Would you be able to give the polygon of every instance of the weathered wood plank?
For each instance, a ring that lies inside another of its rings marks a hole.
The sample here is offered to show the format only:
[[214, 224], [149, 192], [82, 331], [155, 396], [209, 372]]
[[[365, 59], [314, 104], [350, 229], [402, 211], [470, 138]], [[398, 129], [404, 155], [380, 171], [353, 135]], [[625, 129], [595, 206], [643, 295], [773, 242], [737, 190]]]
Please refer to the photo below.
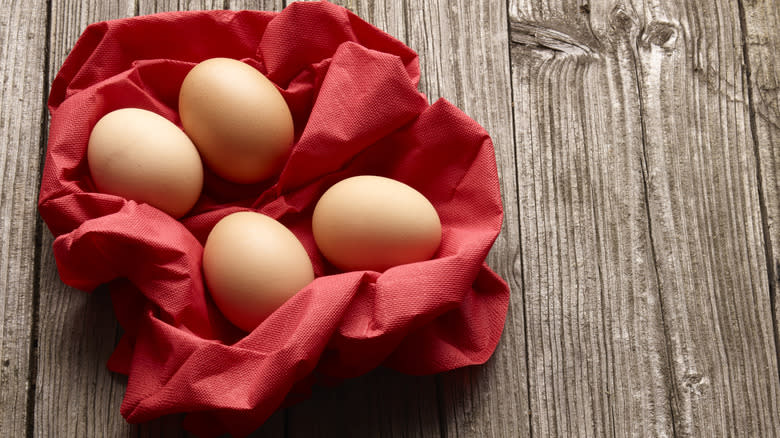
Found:
[[776, 1], [741, 1], [743, 17], [742, 29], [747, 71], [751, 114], [751, 128], [759, 162], [761, 196], [763, 201], [763, 222], [770, 296], [774, 312], [775, 345], [780, 363], [780, 302], [777, 297], [780, 286], [780, 30], [780, 3]]
[[281, 11], [284, 7], [286, 3], [282, 0], [227, 0], [227, 9], [236, 10], [253, 10], [276, 11]]
[[127, 378], [110, 373], [106, 368], [105, 364], [118, 340], [117, 324], [114, 318], [109, 297], [105, 290], [97, 291], [92, 295], [62, 285], [56, 273], [51, 249], [52, 237], [46, 230], [42, 250], [41, 293], [39, 350], [36, 393], [34, 437], [69, 436], [95, 437], [108, 436], [135, 436], [132, 427], [126, 423], [120, 414], [119, 410]]
[[[250, 1], [234, 0], [225, 1], [217, 0], [189, 0], [185, 1], [171, 0], [138, 0], [138, 14], [142, 15], [166, 11], [187, 10], [203, 10], [228, 8], [233, 9], [252, 9], [259, 8], [263, 10], [281, 10], [283, 5], [281, 0]], [[149, 438], [162, 437], [166, 438], [173, 437], [191, 438], [196, 436], [183, 430], [181, 424], [184, 414], [164, 417], [146, 424], [136, 426], [139, 437]], [[282, 410], [271, 417], [264, 425], [251, 435], [252, 438], [285, 436], [285, 412]]]
[[[144, 425], [128, 425], [118, 411], [126, 385], [126, 378], [110, 373], [104, 366], [116, 343], [121, 330], [115, 320], [108, 297], [100, 293], [91, 296], [63, 285], [59, 279], [51, 251], [52, 237], [47, 231], [43, 238], [43, 250], [41, 260], [41, 315], [47, 315], [42, 319], [39, 339], [38, 380], [36, 402], [36, 436], [52, 436], [60, 434], [71, 436], [130, 436], [149, 437], [192, 436], [181, 429], [181, 416], [166, 417]], [[52, 55], [48, 77], [52, 78], [85, 26], [93, 22], [107, 19], [131, 16], [137, 11], [145, 13], [179, 9], [179, 5], [169, 2], [144, 2], [125, 1], [112, 3], [98, 2], [69, 4], [54, 2], [50, 44]], [[283, 435], [284, 416], [276, 415], [252, 437]], [[221, 2], [189, 2], [186, 6], [196, 9], [223, 6]]]
[[[489, 261], [511, 284], [513, 296], [505, 334], [494, 358], [486, 366], [450, 373], [438, 379], [439, 400], [433, 378], [412, 378], [379, 371], [332, 389], [318, 389], [311, 400], [277, 415], [256, 435], [280, 436], [289, 422], [291, 436], [325, 436], [352, 431], [370, 436], [435, 436], [441, 430], [449, 436], [607, 435], [699, 436], [742, 434], [767, 437], [780, 428], [778, 370], [770, 307], [778, 279], [778, 143], [776, 2], [745, 2], [741, 26], [738, 0], [626, 3], [618, 1], [510, 2], [512, 76], [510, 82], [504, 2], [405, 2], [343, 0], [343, 4], [407, 42], [421, 54], [422, 88], [431, 98], [447, 97], [488, 128], [496, 144], [506, 210], [505, 226]], [[134, 428], [125, 424], [118, 412], [125, 382], [103, 366], [116, 341], [117, 329], [106, 294], [89, 296], [60, 284], [51, 254], [51, 236], [44, 231], [38, 281], [41, 289], [35, 404], [35, 436], [184, 436], [175, 417]], [[31, 305], [23, 269], [34, 254], [34, 194], [37, 183], [38, 141], [28, 142], [35, 159], [26, 163], [14, 155], [38, 129], [34, 121], [9, 119], [3, 111], [29, 99], [30, 114], [42, 114], [34, 89], [13, 94], [5, 83], [0, 109], [3, 146], [0, 200], [0, 288], [3, 292], [1, 430], [24, 433], [26, 405], [22, 385], [26, 380]], [[49, 80], [85, 25], [103, 18], [190, 7], [250, 8], [261, 3], [237, 0], [229, 2], [96, 2], [52, 5]], [[43, 70], [43, 50], [9, 45], [16, 28], [0, 20], [2, 78], [21, 78]], [[16, 20], [26, 26], [43, 26], [29, 41], [45, 36], [45, 18], [26, 12]], [[33, 191], [19, 198], [5, 190], [21, 183], [34, 180]], [[33, 6], [16, 3], [0, 13], [13, 17]], [[762, 224], [760, 199], [767, 210]]]
[[28, 420], [28, 389], [32, 347], [35, 280], [36, 232], [39, 220], [35, 211], [39, 178], [41, 127], [45, 119], [41, 110], [44, 82], [41, 77], [45, 62], [46, 13], [44, 1], [16, 2], [1, 1], [0, 6], [0, 81], [2, 88], [0, 99], [0, 423], [0, 429], [5, 436], [24, 436]]
[[[405, 376], [385, 370], [378, 370], [333, 388], [316, 388], [311, 399], [288, 409], [288, 437], [320, 437], [341, 436], [347, 433], [351, 436], [379, 437], [388, 436], [429, 437], [439, 436], [439, 422], [436, 398], [435, 377], [415, 377]], [[369, 22], [399, 39], [404, 40], [407, 32], [403, 3], [389, 0], [345, 0], [333, 2], [351, 10]]]
[[653, 0], [645, 5], [635, 2], [637, 79], [640, 90], [648, 204], [657, 272], [671, 361], [675, 429], [677, 436], [774, 436], [780, 429], [780, 384], [773, 332], [757, 178], [757, 165], [750, 123], [738, 0], [698, 1]]
[[515, 131], [525, 305], [527, 326], [531, 431], [537, 436], [672, 436], [674, 431], [668, 395], [668, 363], [645, 198], [643, 176], [639, 97], [632, 53], [634, 31], [624, 9], [611, 2], [539, 2], [521, 0], [509, 2]]
[[513, 135], [506, 2], [493, 0], [471, 1], [466, 0], [452, 1], [425, 0], [406, 3], [406, 18], [408, 25], [408, 44], [419, 53], [422, 76], [420, 88], [433, 101], [441, 97], [448, 99], [483, 126], [491, 136], [495, 147], [505, 213], [503, 228], [488, 258], [488, 264], [509, 282], [511, 293], [510, 306], [502, 339], [493, 357], [485, 365], [445, 373], [438, 378], [441, 411], [442, 431], [445, 436], [529, 436], [528, 397], [522, 283], [520, 268], [520, 245], [515, 151]]
[[[40, 290], [38, 350], [35, 401], [35, 417], [34, 437], [61, 436], [134, 436], [136, 432], [124, 421], [119, 412], [126, 379], [108, 372], [105, 364], [118, 339], [119, 327], [115, 320], [107, 294], [103, 291], [90, 295], [66, 286], [60, 281], [52, 252], [53, 236], [43, 226], [39, 273]], [[50, 39], [48, 43], [50, 58], [47, 68], [48, 87], [83, 29], [92, 22], [133, 15], [134, 5], [132, 1], [120, 0], [109, 2], [80, 2], [52, 1], [51, 6]]]
[[[408, 30], [407, 22], [404, 12], [405, 8], [410, 7], [404, 1], [390, 0], [332, 0], [331, 2], [346, 8], [353, 12], [366, 21], [388, 33], [399, 40], [406, 42]], [[286, 0], [286, 5], [296, 0]], [[304, 1], [319, 1], [317, 0], [301, 0]]]
[[407, 376], [388, 369], [378, 369], [360, 377], [343, 382], [338, 387], [315, 388], [311, 398], [287, 409], [288, 437], [326, 438], [343, 436], [366, 437], [394, 437], [425, 438], [440, 437], [440, 424], [435, 396], [435, 380], [430, 377], [417, 377]]
[[137, 0], [137, 9], [138, 15], [146, 15], [161, 12], [172, 11], [224, 9], [226, 3], [222, 0]]
[[[287, 413], [287, 409], [281, 409], [274, 414], [256, 431], [249, 438], [257, 438], [266, 437], [273, 438], [287, 436], [286, 427]], [[284, 0], [228, 0], [227, 4], [227, 8], [233, 10], [252, 10], [281, 11], [284, 7]]]

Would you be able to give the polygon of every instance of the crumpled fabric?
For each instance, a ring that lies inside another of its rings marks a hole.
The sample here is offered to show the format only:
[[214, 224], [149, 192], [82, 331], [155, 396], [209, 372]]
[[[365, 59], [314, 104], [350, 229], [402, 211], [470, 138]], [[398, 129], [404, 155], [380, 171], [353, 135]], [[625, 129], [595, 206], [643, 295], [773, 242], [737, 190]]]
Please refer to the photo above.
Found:
[[[380, 365], [418, 376], [485, 362], [494, 351], [504, 325], [509, 297], [508, 285], [483, 263], [500, 229], [503, 215], [493, 144], [484, 129], [443, 98], [431, 105], [417, 89], [420, 74], [417, 53], [343, 8], [327, 3], [293, 3], [280, 13], [252, 11], [171, 12], [92, 24], [84, 31], [53, 82], [48, 103], [51, 122], [38, 211], [55, 237], [53, 249], [62, 282], [88, 292], [108, 283], [115, 314], [125, 333], [108, 363], [110, 370], [129, 375], [121, 413], [131, 423], [145, 422], [163, 415], [186, 412], [184, 427], [203, 436], [248, 435], [278, 408], [306, 397], [313, 385], [358, 376]], [[277, 179], [243, 186], [222, 180], [206, 169], [204, 192], [191, 212], [179, 221], [148, 205], [97, 192], [89, 174], [85, 149], [92, 126], [107, 112], [128, 106], [154, 111], [181, 127], [177, 111], [178, 91], [185, 75], [197, 63], [215, 56], [242, 60], [262, 72], [279, 87], [293, 114], [296, 138], [290, 159]], [[311, 231], [311, 214], [316, 201], [332, 185], [347, 177], [364, 174], [382, 175], [401, 181], [423, 193], [436, 207], [443, 226], [442, 243], [433, 259], [376, 272], [339, 272], [318, 253]], [[316, 278], [248, 335], [230, 324], [218, 311], [203, 283], [201, 267], [202, 247], [211, 228], [225, 215], [246, 209], [275, 217], [300, 239], [312, 260]]]

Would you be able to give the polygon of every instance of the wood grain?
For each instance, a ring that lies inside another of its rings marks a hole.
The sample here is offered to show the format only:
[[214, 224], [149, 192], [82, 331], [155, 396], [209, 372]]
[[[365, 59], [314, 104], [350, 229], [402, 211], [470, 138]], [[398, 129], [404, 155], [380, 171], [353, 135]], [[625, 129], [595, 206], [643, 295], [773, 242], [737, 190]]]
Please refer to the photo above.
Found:
[[[135, 436], [132, 428], [126, 424], [119, 412], [126, 379], [111, 373], [104, 366], [118, 339], [119, 327], [115, 320], [107, 294], [100, 291], [90, 295], [64, 285], [59, 278], [52, 252], [53, 236], [44, 226], [42, 230], [39, 278], [40, 290], [37, 372], [35, 390], [35, 426], [33, 431], [35, 437], [68, 436], [96, 437], [101, 436]], [[52, 1], [51, 5], [50, 36], [48, 47], [50, 58], [46, 67], [47, 89], [79, 35], [88, 24], [102, 20], [131, 16], [134, 10], [133, 1], [89, 2]]]
[[633, 20], [622, 7], [606, 2], [592, 2], [584, 6], [577, 2], [536, 2], [520, 0], [510, 2], [511, 50], [520, 227], [528, 349], [531, 428], [534, 436], [672, 436], [674, 432], [668, 393], [668, 363], [645, 198], [639, 99], [632, 53], [634, 42]]
[[[780, 115], [779, 100], [780, 3], [769, 0], [417, 0], [339, 0], [341, 4], [405, 42], [420, 54], [421, 89], [432, 101], [444, 96], [484, 126], [494, 139], [505, 207], [505, 224], [488, 261], [509, 283], [513, 293], [505, 331], [496, 353], [487, 364], [434, 377], [411, 377], [381, 369], [333, 388], [316, 388], [311, 399], [274, 415], [253, 437], [366, 436], [460, 437], [575, 436], [775, 436], [780, 429], [780, 371], [778, 367], [780, 239]], [[46, 116], [43, 99], [51, 80], [83, 28], [92, 21], [170, 10], [222, 8], [279, 10], [284, 0], [113, 0], [109, 2], [56, 0], [0, 3], [0, 146], [0, 355], [0, 435], [192, 437], [180, 429], [181, 416], [166, 417], [144, 425], [127, 425], [118, 412], [127, 382], [104, 367], [120, 333], [106, 293], [89, 295], [64, 286], [59, 279], [51, 250], [52, 238], [34, 212]]]
[[438, 379], [442, 427], [444, 436], [527, 436], [529, 432], [524, 318], [518, 218], [517, 182], [515, 176], [516, 155], [514, 146], [506, 6], [505, 2], [492, 0], [472, 1], [447, 1], [426, 0], [407, 3], [408, 45], [419, 53], [422, 76], [420, 88], [432, 101], [442, 98], [449, 100], [482, 125], [491, 136], [495, 148], [505, 214], [504, 226], [488, 258], [488, 264], [509, 283], [511, 291], [510, 306], [503, 335], [496, 352], [487, 364], [442, 374]]
[[[256, 431], [249, 438], [259, 438], [266, 437], [273, 438], [287, 436], [287, 416], [288, 414], [286, 409], [280, 409], [275, 413]], [[245, 9], [252, 10], [281, 11], [284, 7], [284, 0], [228, 0], [227, 4], [227, 8], [233, 10], [240, 10]]]
[[[316, 388], [311, 399], [288, 409], [288, 437], [328, 437], [332, 436], [387, 437], [395, 436], [424, 437], [439, 436], [439, 422], [435, 378], [431, 376], [423, 377], [406, 376], [387, 370], [378, 370], [333, 388]], [[351, 10], [369, 22], [397, 38], [404, 40], [406, 33], [406, 23], [403, 3], [389, 0], [344, 0], [333, 2]]]
[[[126, 378], [109, 372], [104, 365], [118, 340], [121, 329], [115, 321], [109, 298], [102, 291], [91, 295], [65, 286], [59, 279], [51, 250], [52, 237], [47, 230], [43, 236], [40, 279], [41, 286], [40, 325], [37, 387], [35, 417], [35, 436], [85, 436], [191, 437], [181, 429], [182, 416], [168, 416], [143, 425], [128, 425], [118, 412], [126, 385]], [[189, 2], [184, 6], [175, 2], [117, 1], [111, 2], [76, 3], [54, 2], [52, 6], [51, 39], [50, 44], [52, 56], [49, 66], [49, 78], [53, 78], [76, 39], [88, 24], [107, 19], [131, 16], [136, 12], [147, 13], [178, 9], [183, 6], [198, 9], [214, 6], [222, 7], [222, 2]], [[275, 415], [253, 437], [283, 435], [284, 415]]]
[[40, 328], [37, 383], [36, 390], [34, 437], [68, 436], [92, 437], [111, 436], [134, 436], [132, 427], [125, 422], [119, 411], [126, 383], [126, 378], [109, 372], [105, 365], [118, 339], [118, 331], [107, 292], [101, 289], [90, 295], [63, 285], [56, 274], [51, 247], [52, 238], [47, 230], [42, 249], [42, 260], [51, 260], [50, 265], [42, 267], [41, 286]]
[[32, 344], [34, 307], [36, 236], [39, 220], [35, 209], [39, 179], [41, 128], [44, 120], [41, 110], [44, 82], [40, 75], [45, 63], [45, 53], [39, 48], [45, 46], [46, 30], [46, 15], [39, 12], [46, 9], [43, 1], [17, 2], [1, 1], [0, 6], [0, 78], [2, 85], [0, 100], [0, 295], [0, 431], [7, 436], [22, 436], [26, 431], [28, 419], [28, 388]]
[[358, 378], [349, 380], [336, 387], [315, 388], [311, 398], [287, 409], [287, 437], [327, 438], [332, 437], [401, 437], [418, 438], [440, 437], [440, 424], [435, 396], [435, 380], [430, 377], [417, 377], [407, 376], [388, 369], [378, 369]]
[[[187, 1], [165, 0], [138, 0], [138, 14], [142, 15], [166, 11], [187, 10], [202, 10], [227, 8], [236, 10], [241, 9], [281, 10], [283, 6], [281, 0], [251, 1], [231, 0], [227, 1], [215, 0], [193, 0]], [[171, 437], [192, 438], [197, 436], [183, 430], [181, 426], [184, 414], [163, 417], [145, 424], [134, 426], [137, 431], [139, 438], [167, 438]], [[268, 419], [265, 424], [252, 434], [249, 438], [274, 437], [285, 436], [285, 418], [286, 414], [284, 410], [281, 410]]]
[[222, 0], [137, 0], [137, 15], [146, 15], [161, 12], [171, 11], [202, 10], [222, 9], [225, 8], [225, 2]]
[[227, 0], [227, 9], [236, 10], [253, 10], [276, 11], [280, 11], [284, 8], [285, 2], [282, 0]]
[[[407, 30], [407, 20], [404, 12], [407, 7], [405, 1], [391, 0], [334, 0], [330, 2], [339, 5], [348, 9], [356, 14], [366, 21], [388, 33], [401, 41], [406, 42]], [[285, 2], [288, 4], [294, 2], [289, 0]], [[317, 0], [301, 0], [304, 1], [319, 1]]]
[[636, 8], [639, 23], [636, 52], [647, 175], [648, 202], [667, 340], [672, 362], [671, 376], [676, 435], [681, 436], [770, 436], [780, 431], [780, 382], [774, 341], [757, 179], [757, 164], [751, 132], [738, 3], [733, 0], [672, 2], [661, 0]]
[[762, 212], [770, 296], [774, 312], [775, 346], [780, 363], [780, 302], [777, 297], [780, 286], [780, 70], [778, 66], [780, 59], [780, 3], [776, 1], [741, 1], [743, 40], [748, 81], [747, 85], [750, 101], [751, 130], [759, 164], [759, 188], [762, 201]]

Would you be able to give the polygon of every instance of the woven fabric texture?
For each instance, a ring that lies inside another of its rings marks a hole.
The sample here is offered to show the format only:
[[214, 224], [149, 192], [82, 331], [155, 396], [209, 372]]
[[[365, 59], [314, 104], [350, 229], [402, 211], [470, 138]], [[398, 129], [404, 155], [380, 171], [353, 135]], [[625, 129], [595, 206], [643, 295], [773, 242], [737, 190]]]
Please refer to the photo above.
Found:
[[[509, 297], [508, 285], [483, 263], [500, 229], [503, 215], [493, 145], [484, 129], [444, 99], [430, 105], [418, 90], [419, 70], [417, 55], [405, 45], [343, 8], [324, 3], [294, 3], [280, 13], [245, 11], [174, 12], [96, 23], [86, 28], [54, 80], [49, 99], [51, 122], [38, 210], [55, 237], [54, 253], [62, 282], [88, 292], [108, 283], [117, 319], [126, 332], [108, 363], [111, 370], [129, 375], [121, 412], [129, 422], [145, 422], [166, 414], [186, 412], [185, 427], [203, 436], [248, 435], [278, 408], [305, 397], [314, 383], [336, 382], [384, 365], [409, 374], [428, 374], [485, 362], [495, 349], [504, 325]], [[257, 184], [237, 186], [206, 171], [203, 195], [189, 214], [178, 221], [151, 206], [96, 191], [88, 170], [86, 151], [90, 130], [103, 115], [118, 108], [135, 107], [150, 110], [181, 126], [177, 111], [178, 92], [185, 75], [197, 62], [214, 57], [238, 58], [259, 70], [277, 85], [293, 113], [296, 141], [290, 158], [278, 178]], [[423, 193], [435, 205], [443, 225], [442, 243], [433, 260], [394, 267], [384, 272], [340, 272], [325, 261], [312, 240], [311, 213], [319, 197], [332, 185], [347, 177], [364, 174], [381, 175], [401, 181]], [[218, 219], [242, 210], [257, 211], [279, 220], [299, 238], [310, 256], [317, 278], [248, 335], [231, 325], [213, 304], [202, 280], [201, 261], [204, 241]]]

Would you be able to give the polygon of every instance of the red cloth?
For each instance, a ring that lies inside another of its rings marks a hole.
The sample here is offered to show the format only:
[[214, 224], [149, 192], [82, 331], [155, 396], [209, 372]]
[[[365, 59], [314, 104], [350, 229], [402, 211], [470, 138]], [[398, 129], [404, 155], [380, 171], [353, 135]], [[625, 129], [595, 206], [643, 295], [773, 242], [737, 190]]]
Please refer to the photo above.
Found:
[[[485, 130], [444, 99], [430, 105], [417, 89], [419, 70], [417, 55], [411, 49], [344, 9], [328, 3], [294, 3], [280, 13], [242, 11], [176, 12], [97, 23], [87, 27], [53, 82], [50, 98], [51, 124], [38, 211], [56, 237], [54, 252], [62, 281], [86, 291], [108, 282], [116, 315], [126, 332], [109, 362], [110, 369], [130, 375], [121, 411], [129, 422], [145, 422], [165, 414], [189, 412], [184, 426], [205, 436], [248, 434], [262, 424], [281, 404], [305, 397], [311, 384], [357, 376], [382, 364], [409, 374], [428, 374], [485, 362], [494, 350], [503, 327], [509, 298], [508, 285], [482, 263], [501, 227], [502, 211], [493, 146]], [[96, 192], [86, 162], [87, 137], [100, 116], [124, 106], [152, 110], [180, 126], [176, 96], [185, 75], [194, 64], [210, 57], [229, 57], [243, 60], [260, 70], [278, 85], [293, 113], [297, 140], [288, 163], [277, 180], [249, 186], [231, 184], [207, 172], [203, 194], [191, 213], [178, 221], [151, 206]], [[338, 272], [319, 255], [311, 233], [311, 212], [320, 195], [337, 181], [358, 174], [384, 175], [406, 183], [423, 193], [436, 207], [443, 225], [443, 243], [433, 260], [395, 267], [383, 272]], [[252, 209], [276, 218], [295, 233], [310, 255], [317, 278], [247, 336], [229, 324], [214, 305], [203, 285], [201, 270], [202, 244], [213, 225], [228, 213]]]

